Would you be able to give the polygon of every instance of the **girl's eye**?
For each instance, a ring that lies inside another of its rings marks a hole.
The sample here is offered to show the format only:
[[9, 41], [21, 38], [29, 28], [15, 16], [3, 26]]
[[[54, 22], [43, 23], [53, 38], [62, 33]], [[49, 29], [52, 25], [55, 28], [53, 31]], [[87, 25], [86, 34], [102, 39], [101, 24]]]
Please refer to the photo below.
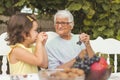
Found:
[[36, 31], [39, 33], [41, 30], [39, 27]]

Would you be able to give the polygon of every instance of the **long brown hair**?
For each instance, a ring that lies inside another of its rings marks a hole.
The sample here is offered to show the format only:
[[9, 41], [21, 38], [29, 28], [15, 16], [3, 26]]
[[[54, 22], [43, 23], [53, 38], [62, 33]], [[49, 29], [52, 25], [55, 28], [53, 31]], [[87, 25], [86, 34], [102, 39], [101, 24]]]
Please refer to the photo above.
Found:
[[8, 22], [7, 28], [7, 32], [8, 36], [6, 39], [6, 41], [10, 42], [7, 44], [12, 45], [13, 45], [17, 43], [20, 43], [24, 41], [24, 36], [23, 38], [22, 33], [25, 33], [27, 37], [29, 34], [29, 32], [33, 25], [33, 21], [36, 21], [36, 18], [31, 15], [33, 14], [23, 13], [18, 13], [12, 16], [11, 17]]

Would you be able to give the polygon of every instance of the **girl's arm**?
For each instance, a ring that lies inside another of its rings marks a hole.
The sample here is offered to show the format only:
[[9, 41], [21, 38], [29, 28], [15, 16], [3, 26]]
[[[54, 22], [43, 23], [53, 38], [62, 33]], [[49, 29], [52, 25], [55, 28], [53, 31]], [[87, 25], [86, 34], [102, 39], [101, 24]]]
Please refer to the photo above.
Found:
[[19, 47], [14, 48], [12, 52], [12, 54], [10, 54], [10, 58], [13, 58], [11, 59], [10, 60], [11, 63], [15, 63], [19, 61], [23, 61], [24, 62], [32, 65], [36, 65], [41, 67], [45, 67], [46, 68], [48, 64], [48, 61], [45, 49], [44, 47], [46, 39], [47, 39], [47, 36], [45, 36], [45, 33], [41, 32], [38, 36], [38, 38], [36, 42], [35, 53], [34, 54], [27, 50], [23, 48]]

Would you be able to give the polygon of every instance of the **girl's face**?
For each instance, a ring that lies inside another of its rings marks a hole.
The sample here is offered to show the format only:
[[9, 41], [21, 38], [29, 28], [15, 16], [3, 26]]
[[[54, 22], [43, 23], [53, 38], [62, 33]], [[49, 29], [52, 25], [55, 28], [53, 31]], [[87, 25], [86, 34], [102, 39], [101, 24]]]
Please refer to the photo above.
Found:
[[38, 27], [38, 23], [35, 21], [33, 21], [33, 25], [30, 31], [30, 37], [29, 35], [31, 43], [34, 43], [36, 41], [38, 33], [37, 31]]

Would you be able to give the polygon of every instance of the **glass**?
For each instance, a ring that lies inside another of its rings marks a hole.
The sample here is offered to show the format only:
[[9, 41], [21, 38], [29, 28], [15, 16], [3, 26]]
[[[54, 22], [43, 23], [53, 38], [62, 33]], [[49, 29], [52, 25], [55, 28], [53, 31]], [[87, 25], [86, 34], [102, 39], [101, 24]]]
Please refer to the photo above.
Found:
[[56, 26], [57, 25], [61, 24], [63, 26], [68, 25], [72, 22], [56, 22]]

